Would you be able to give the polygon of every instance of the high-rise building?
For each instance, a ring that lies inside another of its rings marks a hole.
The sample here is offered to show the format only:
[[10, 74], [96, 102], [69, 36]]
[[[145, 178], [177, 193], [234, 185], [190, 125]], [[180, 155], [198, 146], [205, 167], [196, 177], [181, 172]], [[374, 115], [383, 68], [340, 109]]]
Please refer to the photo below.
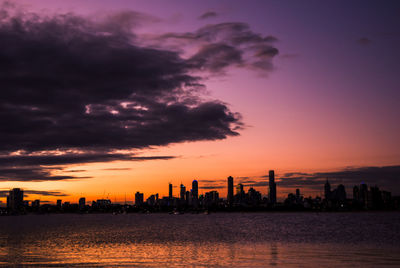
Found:
[[233, 204], [233, 178], [234, 177], [230, 176], [228, 178], [228, 194], [227, 196], [228, 204], [231, 205]]
[[275, 181], [274, 170], [270, 170], [269, 173], [269, 202], [272, 204], [276, 204], [276, 185]]
[[144, 198], [143, 193], [137, 192], [136, 191], [135, 198], [135, 205], [138, 206], [142, 205], [143, 203]]
[[38, 210], [40, 207], [40, 201], [41, 200], [37, 199], [33, 201], [32, 200], [31, 206], [33, 209]]
[[240, 196], [244, 194], [244, 191], [243, 184], [239, 183], [236, 187], [236, 194]]
[[335, 198], [340, 201], [342, 202], [346, 201], [346, 195], [345, 186], [343, 184], [339, 184], [337, 188], [337, 192]]
[[56, 207], [60, 209], [62, 206], [62, 200], [60, 199], [58, 199], [56, 205], [58, 206]]
[[180, 197], [181, 201], [185, 201], [186, 189], [186, 188], [182, 183], [180, 186]]
[[360, 190], [358, 186], [354, 186], [353, 189], [353, 200], [358, 201], [356, 202], [360, 201]]
[[12, 211], [15, 212], [19, 212], [23, 210], [23, 190], [22, 190], [19, 188], [15, 188], [9, 191], [9, 195], [7, 197], [7, 208]]
[[172, 199], [173, 197], [173, 186], [170, 182], [169, 184], [169, 198]]
[[192, 204], [196, 209], [198, 205], [198, 184], [197, 180], [193, 180], [192, 184], [192, 188], [191, 192], [192, 196]]
[[86, 205], [86, 201], [85, 197], [81, 197], [79, 200], [79, 209], [81, 210], [85, 209]]
[[300, 189], [296, 189], [296, 200], [299, 201], [300, 199]]
[[363, 183], [360, 186], [360, 202], [365, 209], [367, 205], [368, 195], [368, 188], [367, 184]]
[[186, 191], [185, 195], [185, 199], [187, 204], [191, 204], [190, 195], [190, 191]]
[[326, 200], [329, 200], [331, 197], [331, 187], [329, 181], [327, 180], [324, 186], [324, 196]]
[[198, 198], [198, 184], [197, 180], [193, 180], [192, 185], [192, 197], [197, 200]]

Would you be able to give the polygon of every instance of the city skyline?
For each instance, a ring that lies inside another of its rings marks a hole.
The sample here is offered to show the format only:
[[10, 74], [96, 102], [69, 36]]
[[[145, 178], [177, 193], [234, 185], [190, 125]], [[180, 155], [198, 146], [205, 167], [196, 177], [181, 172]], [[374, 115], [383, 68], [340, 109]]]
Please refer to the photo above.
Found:
[[198, 180], [192, 180], [192, 189], [186, 191], [186, 187], [182, 183], [177, 197], [173, 195], [173, 184], [168, 182], [168, 196], [160, 196], [158, 192], [146, 198], [143, 193], [136, 191], [132, 206], [125, 196], [124, 204], [112, 202], [109, 197], [90, 201], [84, 197], [80, 197], [78, 203], [72, 203], [68, 201], [57, 200], [56, 204], [42, 204], [39, 199], [32, 201], [24, 200], [24, 190], [19, 188], [10, 189], [7, 196], [7, 208], [0, 210], [0, 215], [15, 215], [33, 213], [101, 213], [125, 214], [135, 212], [149, 213], [154, 212], [167, 212], [175, 214], [182, 214], [186, 212], [197, 213], [203, 212], [208, 215], [210, 212], [265, 211], [341, 211], [396, 210], [400, 209], [400, 196], [392, 196], [391, 192], [380, 189], [377, 185], [369, 186], [363, 182], [359, 185], [354, 185], [352, 189], [352, 197], [346, 191], [346, 187], [340, 183], [336, 188], [332, 188], [328, 178], [323, 186], [324, 192], [323, 196], [308, 197], [301, 193], [301, 189], [297, 188], [294, 193], [289, 193], [282, 203], [276, 199], [277, 194], [274, 170], [270, 170], [268, 181], [269, 187], [267, 196], [263, 196], [262, 193], [251, 187], [246, 192], [242, 183], [236, 183], [236, 194], [233, 193], [234, 180], [232, 176], [227, 177], [227, 194], [225, 199], [218, 192], [214, 190], [198, 195]]
[[[277, 199], [277, 191], [275, 179], [275, 170], [269, 170], [268, 174], [268, 193], [264, 194], [256, 188], [249, 186], [247, 194], [243, 184], [240, 180], [236, 185], [236, 194], [233, 193], [235, 184], [232, 176], [227, 177], [226, 198], [220, 196], [218, 191], [214, 190], [208, 191], [199, 195], [198, 191], [199, 187], [197, 179], [192, 181], [192, 189], [187, 188], [181, 183], [179, 187], [179, 191], [175, 196], [173, 190], [174, 187], [172, 183], [168, 183], [168, 196], [163, 196], [158, 193], [153, 193], [147, 197], [138, 190], [134, 195], [134, 201], [129, 200], [130, 195], [125, 195], [124, 203], [118, 202], [114, 199], [114, 204], [132, 204], [139, 207], [145, 204], [152, 206], [159, 200], [163, 200], [167, 202], [167, 206], [177, 206], [175, 202], [192, 206], [195, 209], [199, 208], [199, 200], [203, 202], [211, 197], [217, 203], [222, 201], [229, 207], [242, 202], [242, 198], [248, 195], [246, 199], [250, 198], [254, 203], [254, 198], [258, 199], [257, 203], [262, 201], [272, 208], [278, 204], [297, 203], [301, 200], [306, 199], [312, 200], [313, 197], [304, 193], [300, 194], [300, 188], [295, 188], [295, 195], [291, 192], [282, 200]], [[359, 186], [353, 185], [353, 200], [360, 202], [366, 207], [375, 209], [380, 206], [372, 206], [371, 203], [380, 203], [375, 200], [385, 200], [385, 203], [392, 203], [392, 193], [384, 190], [380, 191], [378, 185], [374, 184], [368, 188], [368, 185], [363, 181]], [[340, 202], [344, 202], [351, 199], [346, 194], [345, 186], [340, 183], [336, 189], [332, 190], [330, 182], [327, 178], [323, 186], [323, 193], [315, 196], [315, 200], [336, 200]], [[31, 205], [32, 208], [39, 209], [41, 200], [24, 200], [24, 190], [19, 188], [14, 188], [8, 191], [7, 200], [7, 209], [15, 207]], [[93, 204], [101, 202], [105, 202], [111, 206], [112, 202], [108, 193], [105, 199], [104, 195], [99, 199], [86, 201], [86, 197], [80, 197], [78, 203], [79, 211], [88, 204]], [[62, 204], [76, 204], [73, 202], [57, 199], [55, 204], [60, 208]], [[400, 196], [395, 195], [393, 201], [398, 200]], [[50, 202], [44, 201], [45, 204], [51, 204]], [[393, 206], [399, 206], [395, 202]]]
[[223, 196], [227, 196], [226, 177], [230, 175], [246, 189], [253, 187], [268, 196], [267, 169], [274, 169], [278, 201], [298, 189], [312, 196], [324, 194], [320, 186], [326, 180], [349, 187], [365, 182], [369, 185], [377, 184], [400, 195], [399, 91], [400, 75], [398, 3], [390, 1], [380, 4], [372, 1], [323, 3], [311, 0], [307, 5], [296, 2], [255, 1], [251, 4], [240, 1], [170, 1], [167, 6], [161, 1], [53, 1], [17, 0], [1, 2], [0, 34], [1, 46], [2, 89], [0, 103], [0, 205], [5, 206], [7, 192], [14, 187], [23, 189], [30, 200], [55, 203], [60, 199], [75, 203], [82, 195], [91, 201], [108, 195], [120, 203], [140, 190], [146, 197], [156, 192], [167, 197], [169, 189], [163, 185], [170, 182], [176, 187], [172, 189], [174, 196], [179, 196], [181, 182], [188, 189], [195, 178], [199, 184], [198, 195], [215, 189]]

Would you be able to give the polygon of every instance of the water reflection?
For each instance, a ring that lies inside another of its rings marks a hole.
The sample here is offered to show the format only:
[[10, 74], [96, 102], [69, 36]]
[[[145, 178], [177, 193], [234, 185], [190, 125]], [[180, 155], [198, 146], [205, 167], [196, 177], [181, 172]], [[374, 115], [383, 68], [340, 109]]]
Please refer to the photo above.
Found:
[[[67, 218], [66, 214], [55, 217], [26, 217], [4, 218], [6, 222], [0, 222], [0, 265], [75, 266], [153, 266], [157, 267], [208, 266], [238, 267], [261, 266], [309, 267], [332, 266], [400, 266], [400, 250], [397, 243], [381, 243], [386, 239], [397, 239], [398, 224], [387, 225], [381, 234], [388, 236], [380, 241], [362, 239], [360, 243], [350, 243], [345, 241], [330, 237], [336, 232], [327, 225], [324, 232], [326, 236], [324, 240], [316, 239], [323, 234], [317, 231], [309, 232], [294, 230], [276, 226], [272, 226], [281, 232], [281, 236], [268, 232], [273, 224], [268, 215], [239, 215], [234, 218], [230, 215], [220, 215], [203, 217], [191, 216], [187, 218], [171, 217], [163, 215], [157, 215], [146, 218], [140, 216], [132, 216], [113, 218], [103, 215], [87, 215], [83, 217]], [[356, 231], [350, 224], [345, 232], [354, 233], [356, 237], [360, 237], [360, 230]], [[284, 215], [274, 215], [283, 219], [276, 221], [285, 226]], [[315, 235], [309, 240], [301, 236]], [[298, 217], [304, 222], [301, 217], [310, 217], [305, 214]], [[372, 230], [366, 229], [361, 231], [368, 233]], [[286, 239], [276, 240], [278, 236]]]

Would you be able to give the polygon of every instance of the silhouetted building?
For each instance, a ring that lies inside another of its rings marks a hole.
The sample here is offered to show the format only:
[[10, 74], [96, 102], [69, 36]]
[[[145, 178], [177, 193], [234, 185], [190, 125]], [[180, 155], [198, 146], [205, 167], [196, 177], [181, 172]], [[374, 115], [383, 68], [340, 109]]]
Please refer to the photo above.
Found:
[[230, 176], [228, 178], [228, 189], [227, 200], [229, 205], [232, 205], [233, 203], [233, 195], [234, 197], [233, 190], [233, 178], [234, 177]]
[[185, 201], [186, 189], [186, 188], [182, 183], [180, 186], [180, 197], [181, 201]]
[[[107, 208], [111, 206], [111, 200], [107, 199], [97, 199], [96, 204], [98, 208], [103, 208], [101, 209]], [[69, 206], [69, 202], [66, 202], [63, 204], [67, 204], [68, 203]]]
[[80, 210], [84, 210], [86, 207], [86, 201], [85, 197], [81, 197], [79, 200], [79, 208]]
[[204, 203], [205, 207], [208, 207], [217, 205], [219, 201], [219, 193], [216, 191], [209, 191], [211, 192], [206, 192], [204, 198]]
[[190, 193], [191, 192], [187, 191], [185, 193], [185, 199], [187, 204], [189, 204], [190, 200]]
[[359, 200], [363, 208], [367, 208], [368, 194], [368, 188], [367, 184], [363, 183], [360, 186], [360, 196]]
[[31, 205], [34, 210], [38, 210], [40, 207], [40, 201], [41, 200], [37, 199], [33, 201], [32, 201]]
[[238, 205], [239, 204], [243, 205], [245, 202], [245, 194], [243, 184], [239, 183], [236, 187], [236, 190], [235, 201]]
[[192, 192], [191, 190], [192, 196], [192, 204], [196, 209], [198, 206], [198, 184], [197, 180], [193, 180], [192, 185]]
[[253, 188], [250, 188], [248, 191], [247, 198], [247, 203], [254, 206], [258, 205], [261, 201], [261, 193], [257, 191]]
[[147, 197], [146, 203], [150, 206], [155, 206], [158, 200], [158, 195], [151, 195], [148, 199]]
[[327, 180], [324, 186], [324, 194], [325, 200], [330, 200], [331, 196], [331, 187], [329, 181]]
[[23, 211], [24, 207], [23, 206], [24, 202], [23, 201], [23, 190], [22, 190], [19, 188], [15, 188], [9, 191], [9, 195], [7, 197], [7, 208], [13, 212], [19, 212]]
[[353, 200], [357, 202], [361, 201], [360, 200], [360, 190], [358, 186], [354, 186], [353, 189]]
[[346, 195], [345, 186], [342, 184], [338, 185], [338, 186], [336, 190], [335, 199], [336, 199], [343, 202], [346, 201]]
[[244, 194], [244, 189], [243, 184], [239, 183], [236, 188], [236, 194], [241, 196], [242, 195]]
[[57, 208], [61, 209], [62, 205], [62, 200], [60, 199], [58, 199], [56, 204]]
[[172, 199], [173, 197], [173, 186], [170, 182], [169, 184], [169, 198]]
[[135, 198], [135, 204], [136, 206], [140, 206], [142, 205], [144, 200], [144, 196], [143, 193], [137, 192], [136, 191]]
[[374, 209], [379, 209], [383, 208], [383, 203], [382, 196], [381, 192], [377, 186], [373, 187], [370, 187], [370, 192], [371, 200], [369, 203], [369, 208]]
[[270, 170], [269, 173], [269, 200], [270, 204], [276, 204], [276, 185], [275, 181], [274, 170]]

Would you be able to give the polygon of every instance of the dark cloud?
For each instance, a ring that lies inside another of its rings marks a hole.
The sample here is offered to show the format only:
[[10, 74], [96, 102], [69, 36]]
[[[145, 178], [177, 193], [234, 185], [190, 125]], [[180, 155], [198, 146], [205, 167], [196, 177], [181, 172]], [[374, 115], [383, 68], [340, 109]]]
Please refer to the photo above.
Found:
[[108, 171], [118, 171], [127, 170], [131, 170], [131, 168], [106, 168], [108, 169], [103, 169], [101, 170]]
[[79, 154], [69, 153], [70, 154], [58, 155], [22, 155], [0, 156], [0, 181], [49, 181], [64, 180], [85, 179], [90, 177], [86, 176], [54, 175], [54, 171], [59, 171], [68, 173], [73, 172], [81, 172], [86, 170], [64, 170], [64, 168], [59, 165], [78, 164], [101, 162], [110, 162], [118, 160], [140, 161], [151, 160], [168, 160], [175, 157], [169, 156], [159, 156], [137, 157], [127, 154], [85, 153]]
[[222, 71], [230, 66], [234, 66], [244, 68], [256, 69], [264, 73], [273, 69], [272, 59], [279, 53], [278, 49], [272, 44], [278, 40], [273, 36], [263, 36], [252, 31], [248, 24], [239, 22], [225, 22], [227, 23], [210, 24], [200, 28], [196, 32], [176, 33], [169, 33], [153, 38], [161, 44], [172, 43], [172, 47], [193, 46], [197, 48], [197, 52], [192, 55], [188, 58], [188, 62], [192, 64], [191, 67], [195, 69], [207, 70], [213, 72], [218, 71]]
[[197, 18], [199, 19], [203, 19], [214, 18], [218, 16], [219, 15], [215, 12], [213, 11], [208, 11], [204, 13]]
[[41, 167], [26, 167], [16, 166], [18, 167], [0, 168], [0, 181], [41, 181], [45, 180], [50, 181], [67, 180], [76, 179], [80, 179], [91, 178], [89, 177], [83, 177], [63, 175], [52, 175], [53, 169], [49, 169]]
[[[23, 189], [24, 191], [24, 195], [34, 195], [49, 196], [60, 197], [69, 196], [69, 195], [63, 192], [59, 191], [52, 191], [34, 190], [29, 190]], [[9, 194], [9, 190], [0, 190], [0, 197], [5, 197]]]
[[356, 168], [352, 167], [341, 170], [329, 172], [303, 173], [288, 173], [279, 178], [279, 182], [276, 183], [281, 187], [295, 188], [296, 187], [302, 187], [314, 190], [322, 191], [324, 183], [328, 180], [332, 185], [343, 184], [349, 188], [362, 183], [372, 186], [377, 185], [386, 190], [392, 191], [396, 194], [400, 194], [400, 166], [385, 166], [381, 167], [364, 167]]
[[218, 185], [202, 185], [204, 186], [199, 186], [200, 189], [209, 190], [213, 190], [222, 189], [226, 188], [226, 186]]
[[359, 39], [356, 41], [356, 42], [361, 45], [369, 45], [372, 41], [368, 38], [364, 37]]
[[141, 157], [128, 154], [114, 153], [118, 150], [129, 150], [189, 141], [218, 140], [238, 135], [243, 126], [240, 114], [234, 112], [222, 101], [205, 99], [200, 76], [192, 74], [200, 70], [219, 71], [233, 65], [248, 66], [257, 63], [261, 69], [270, 69], [272, 57], [278, 52], [271, 44], [274, 38], [254, 33], [244, 23], [227, 23], [205, 26], [193, 33], [178, 34], [170, 33], [162, 36], [158, 40], [179, 39], [198, 44], [200, 49], [189, 58], [183, 58], [179, 52], [165, 48], [148, 47], [132, 30], [135, 26], [158, 19], [133, 11], [118, 13], [96, 21], [70, 14], [47, 16], [26, 12], [19, 12], [9, 6], [2, 7], [0, 21], [0, 81], [2, 89], [0, 93], [0, 180], [61, 180], [78, 178], [73, 176], [55, 176], [49, 166], [122, 160], [135, 161], [157, 159], [172, 159], [170, 156]]
[[198, 52], [188, 60], [189, 64], [199, 69], [205, 69], [209, 70], [213, 72], [217, 72], [229, 66], [234, 65], [239, 65], [243, 63], [242, 52], [236, 48], [232, 46], [228, 45], [224, 43], [215, 43], [202, 46]]

